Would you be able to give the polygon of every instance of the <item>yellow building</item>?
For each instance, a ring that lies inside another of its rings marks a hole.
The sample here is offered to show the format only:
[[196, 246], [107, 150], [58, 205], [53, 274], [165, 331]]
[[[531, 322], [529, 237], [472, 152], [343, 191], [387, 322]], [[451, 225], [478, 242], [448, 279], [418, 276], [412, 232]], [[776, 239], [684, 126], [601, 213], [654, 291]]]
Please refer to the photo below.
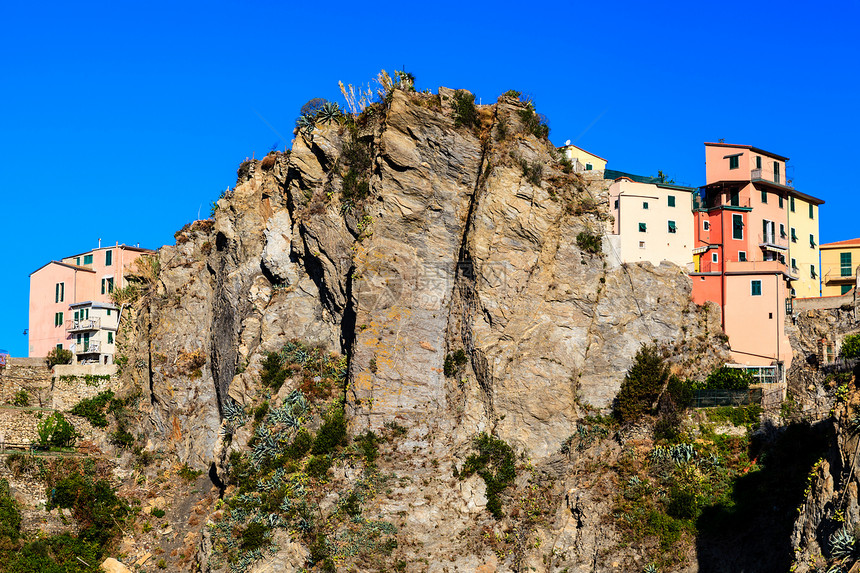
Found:
[[571, 144], [568, 139], [565, 145], [558, 150], [564, 154], [564, 156], [573, 163], [575, 172], [579, 173], [585, 171], [603, 171], [607, 165], [607, 160], [591, 153], [583, 149]]
[[792, 295], [801, 298], [814, 297], [822, 296], [819, 240], [819, 206], [823, 204], [822, 200], [791, 189], [788, 194], [787, 224], [789, 228], [788, 255], [791, 275], [797, 279], [791, 278]]
[[860, 264], [860, 238], [853, 239], [820, 245], [822, 278], [823, 282], [823, 296], [837, 296], [849, 292], [856, 283], [857, 268]]

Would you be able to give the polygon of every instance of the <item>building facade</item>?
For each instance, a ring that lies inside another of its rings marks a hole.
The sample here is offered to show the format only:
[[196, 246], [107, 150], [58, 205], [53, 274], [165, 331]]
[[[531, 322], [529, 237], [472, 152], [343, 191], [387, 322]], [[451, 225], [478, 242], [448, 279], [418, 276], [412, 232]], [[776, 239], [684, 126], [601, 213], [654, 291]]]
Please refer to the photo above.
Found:
[[785, 178], [787, 158], [751, 146], [720, 143], [706, 143], [706, 183], [695, 206], [695, 240], [693, 284], [693, 299], [699, 304], [710, 301], [720, 305], [724, 329], [729, 338], [734, 361], [751, 366], [790, 365], [792, 355], [784, 327], [786, 305], [792, 296], [818, 296], [820, 281], [818, 261], [818, 208], [823, 201], [796, 191]]
[[570, 160], [573, 164], [575, 172], [579, 173], [585, 171], [602, 171], [606, 168], [607, 160], [572, 144], [568, 140], [565, 145], [559, 149], [566, 159]]
[[613, 228], [619, 257], [623, 262], [648, 261], [658, 266], [662, 261], [668, 261], [692, 271], [692, 252], [694, 245], [692, 198], [697, 189], [662, 183], [659, 179], [624, 174], [617, 177], [609, 187], [610, 210], [614, 218]]
[[821, 261], [821, 274], [823, 283], [822, 296], [837, 296], [849, 293], [856, 283], [856, 278], [860, 264], [860, 238], [841, 241], [820, 245]]
[[44, 357], [54, 348], [64, 348], [72, 351], [76, 361], [108, 363], [112, 362], [119, 309], [110, 301], [113, 290], [127, 285], [126, 278], [129, 268], [138, 257], [154, 251], [117, 244], [110, 247], [102, 247], [45, 264], [30, 275], [29, 327], [29, 357]]

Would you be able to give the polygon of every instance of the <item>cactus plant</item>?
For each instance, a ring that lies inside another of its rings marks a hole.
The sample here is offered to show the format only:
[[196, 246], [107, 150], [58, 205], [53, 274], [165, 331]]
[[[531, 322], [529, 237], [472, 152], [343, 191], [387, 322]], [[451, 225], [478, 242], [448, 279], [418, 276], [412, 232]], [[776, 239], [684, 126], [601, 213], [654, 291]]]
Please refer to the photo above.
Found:
[[852, 532], [844, 527], [842, 527], [830, 536], [829, 541], [831, 558], [840, 559], [853, 556], [856, 549], [856, 540]]

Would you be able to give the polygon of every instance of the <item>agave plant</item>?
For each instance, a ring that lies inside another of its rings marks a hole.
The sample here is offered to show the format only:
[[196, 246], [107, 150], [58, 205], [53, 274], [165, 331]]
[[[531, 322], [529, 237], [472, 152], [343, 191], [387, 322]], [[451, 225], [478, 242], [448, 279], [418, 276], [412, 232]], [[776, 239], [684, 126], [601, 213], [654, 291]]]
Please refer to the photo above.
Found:
[[307, 137], [311, 137], [315, 126], [315, 118], [308, 114], [299, 117], [296, 121], [296, 127]]
[[652, 563], [648, 563], [643, 570], [643, 573], [659, 573], [659, 569]]
[[693, 445], [684, 443], [675, 445], [670, 448], [670, 456], [673, 462], [677, 465], [682, 465], [691, 461], [697, 454]]
[[330, 123], [334, 121], [338, 121], [343, 115], [343, 113], [336, 102], [325, 102], [316, 115], [316, 119], [321, 123]]
[[854, 556], [856, 549], [856, 540], [853, 533], [844, 527], [842, 527], [830, 536], [829, 540], [830, 546], [830, 554], [832, 558], [839, 559]]
[[236, 428], [243, 426], [247, 420], [247, 415], [244, 409], [238, 403], [231, 399], [228, 399], [224, 405], [224, 418], [227, 420], [231, 427]]

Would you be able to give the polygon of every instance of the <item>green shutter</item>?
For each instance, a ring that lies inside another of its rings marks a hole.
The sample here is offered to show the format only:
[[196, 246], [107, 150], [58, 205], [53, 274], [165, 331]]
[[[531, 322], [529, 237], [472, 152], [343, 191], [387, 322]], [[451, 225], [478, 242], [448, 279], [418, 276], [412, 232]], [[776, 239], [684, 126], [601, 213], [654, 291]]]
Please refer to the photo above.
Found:
[[113, 344], [113, 333], [109, 331], [107, 334], [107, 338], [108, 344]]
[[743, 217], [740, 215], [734, 214], [732, 215], [733, 231], [732, 238], [738, 240], [743, 240]]
[[842, 285], [841, 288], [841, 294], [846, 294], [852, 290], [853, 286], [851, 285]]
[[104, 279], [101, 279], [101, 294], [105, 294], [105, 283], [106, 279], [102, 278]]
[[112, 250], [109, 250], [105, 251], [105, 266], [111, 266], [112, 264]]
[[676, 205], [675, 200], [675, 196], [669, 195], [668, 198], [668, 206], [671, 207], [675, 207]]
[[792, 195], [792, 197], [790, 197], [790, 210], [791, 212], [795, 212], [795, 199]]
[[810, 234], [809, 236], [810, 248], [814, 248], [817, 246], [813, 234]]
[[91, 254], [89, 255], [85, 255], [84, 258], [84, 266], [88, 265], [92, 265], [93, 261], [93, 255]]
[[797, 242], [798, 238], [797, 240], [796, 230], [795, 228], [791, 228], [791, 241], [793, 242]]
[[852, 276], [852, 252], [845, 252], [840, 254], [840, 258], [841, 276]]
[[676, 223], [677, 222], [669, 220], [671, 221], [668, 221], [668, 229], [669, 233], [676, 233]]
[[760, 296], [761, 294], [761, 281], [759, 280], [755, 280], [751, 281], [751, 295], [754, 296]]
[[814, 219], [814, 206], [813, 204], [809, 204], [809, 217], [810, 219]]
[[784, 206], [783, 203], [783, 199], [782, 195], [779, 195], [779, 202], [778, 200], [779, 207], [781, 210]]
[[639, 223], [639, 232], [646, 232], [646, 223]]
[[767, 199], [767, 192], [766, 190], [762, 190], [761, 193], [761, 202], [766, 204], [768, 202]]

